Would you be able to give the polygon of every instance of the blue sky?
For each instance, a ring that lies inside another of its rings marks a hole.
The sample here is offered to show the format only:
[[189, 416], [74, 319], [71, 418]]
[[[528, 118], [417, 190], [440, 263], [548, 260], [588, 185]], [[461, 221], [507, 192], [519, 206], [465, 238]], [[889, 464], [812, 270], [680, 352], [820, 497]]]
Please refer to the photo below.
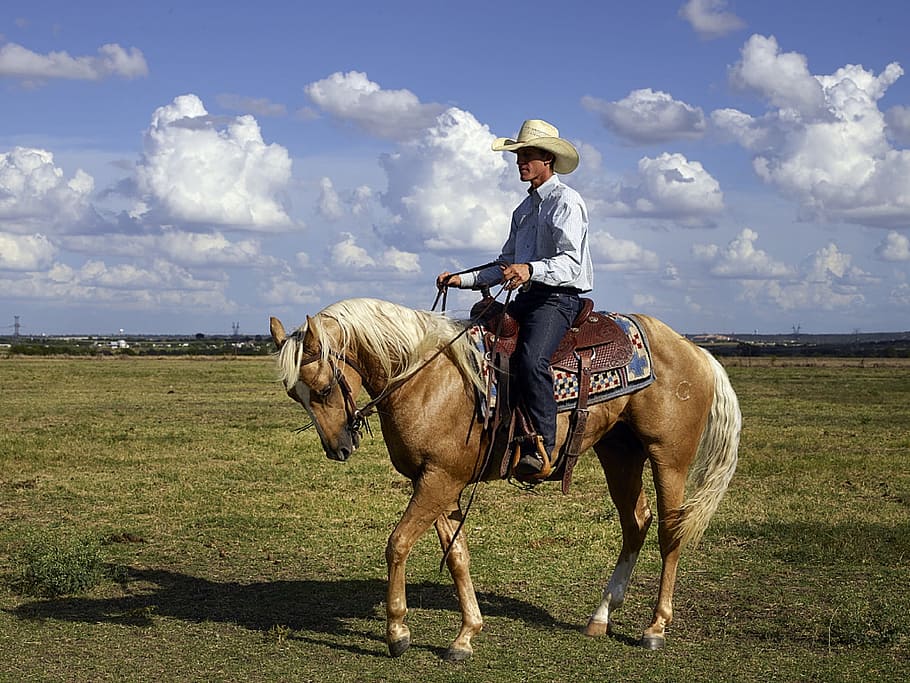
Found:
[[[910, 4], [902, 2], [677, 0], [661, 2], [307, 2], [213, 3], [58, 2], [5, 0], [0, 20], [0, 329], [9, 329], [18, 315], [25, 334], [224, 333], [266, 334], [269, 314], [292, 326], [337, 299], [371, 295], [423, 309], [431, 306], [436, 273], [486, 262], [497, 255], [523, 191], [512, 156], [490, 151], [492, 138], [515, 135], [526, 118], [548, 119], [581, 151], [581, 166], [562, 179], [580, 191], [588, 203], [598, 309], [654, 314], [683, 333], [869, 332], [910, 330], [910, 88], [907, 74]], [[465, 314], [475, 295], [450, 296], [450, 311]]]

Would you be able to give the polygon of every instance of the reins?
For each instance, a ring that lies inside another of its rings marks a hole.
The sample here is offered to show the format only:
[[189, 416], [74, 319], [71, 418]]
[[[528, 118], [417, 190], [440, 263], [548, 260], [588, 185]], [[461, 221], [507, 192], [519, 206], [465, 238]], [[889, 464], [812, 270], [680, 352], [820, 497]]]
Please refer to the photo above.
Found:
[[[503, 306], [508, 306], [513, 293], [503, 285], [495, 295], [490, 297], [484, 308], [469, 318], [468, 324], [453, 338], [440, 347], [428, 358], [406, 376], [391, 387], [387, 385], [376, 396], [359, 408], [350, 386], [343, 374], [332, 362], [334, 379], [340, 386], [345, 403], [345, 409], [349, 417], [349, 428], [354, 434], [364, 429], [373, 437], [368, 418], [375, 411], [378, 404], [420, 372], [448, 349], [470, 330], [471, 326], [481, 320], [503, 292], [508, 291]], [[474, 481], [468, 501], [449, 543], [443, 553], [439, 569], [442, 570], [467, 519], [467, 515], [473, 504], [482, 475], [492, 460], [495, 440], [491, 434], [490, 441], [484, 453], [479, 453], [471, 477]], [[441, 313], [445, 312], [446, 308], [448, 285], [446, 281], [438, 285], [436, 297], [430, 311], [434, 311], [441, 300]], [[364, 379], [364, 370], [345, 354], [332, 351], [330, 355], [345, 363]], [[450, 274], [450, 277], [479, 271], [492, 266], [501, 265], [502, 261], [494, 261], [482, 265]], [[321, 354], [311, 354], [298, 362], [298, 368], [321, 359]], [[501, 334], [504, 316], [500, 316], [495, 334], [496, 338]], [[312, 422], [296, 431], [306, 430], [314, 424]], [[373, 393], [368, 385], [368, 392]], [[483, 288], [488, 294], [488, 288]]]
[[[441, 572], [463, 528], [475, 498], [477, 490], [484, 472], [492, 460], [495, 443], [495, 434], [491, 434], [487, 448], [484, 453], [479, 453], [472, 473], [473, 485], [466, 505], [462, 511], [459, 497], [459, 510], [461, 514], [461, 518], [440, 560], [439, 571]], [[470, 319], [473, 324], [482, 319], [489, 309], [505, 289], [504, 284], [482, 310]], [[437, 295], [431, 310], [435, 310], [441, 295], [442, 301], [441, 312], [445, 311], [448, 286], [443, 282], [438, 288]], [[487, 264], [455, 273], [449, 275], [458, 275], [481, 270], [494, 265], [500, 265], [502, 261], [495, 261]], [[495, 340], [500, 336], [505, 316], [498, 317], [497, 328], [495, 332]], [[504, 304], [504, 308], [508, 306], [512, 295], [512, 290], [508, 290]], [[467, 325], [464, 330], [448, 344], [452, 343], [469, 329]], [[483, 289], [488, 293], [488, 288]]]

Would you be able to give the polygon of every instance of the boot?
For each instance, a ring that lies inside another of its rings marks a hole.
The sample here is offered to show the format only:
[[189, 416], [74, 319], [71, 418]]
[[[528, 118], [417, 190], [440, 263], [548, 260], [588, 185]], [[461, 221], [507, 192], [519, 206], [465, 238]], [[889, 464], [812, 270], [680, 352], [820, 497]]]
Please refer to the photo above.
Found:
[[552, 471], [552, 463], [550, 457], [548, 456], [541, 436], [535, 435], [532, 439], [533, 448], [528, 448], [523, 451], [515, 467], [515, 474], [518, 479], [542, 479], [548, 476]]

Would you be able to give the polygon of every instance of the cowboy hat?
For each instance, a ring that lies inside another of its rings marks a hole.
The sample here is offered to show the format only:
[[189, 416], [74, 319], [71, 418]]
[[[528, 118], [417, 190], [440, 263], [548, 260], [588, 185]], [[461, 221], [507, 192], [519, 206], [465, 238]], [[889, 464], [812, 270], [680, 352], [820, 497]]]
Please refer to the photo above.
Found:
[[560, 138], [558, 130], [554, 125], [542, 120], [525, 120], [515, 140], [501, 137], [496, 139], [492, 144], [493, 151], [509, 151], [513, 152], [526, 147], [533, 147], [545, 150], [553, 154], [555, 158], [553, 165], [554, 172], [561, 174], [569, 174], [577, 168], [579, 161], [579, 154], [573, 145], [564, 139]]

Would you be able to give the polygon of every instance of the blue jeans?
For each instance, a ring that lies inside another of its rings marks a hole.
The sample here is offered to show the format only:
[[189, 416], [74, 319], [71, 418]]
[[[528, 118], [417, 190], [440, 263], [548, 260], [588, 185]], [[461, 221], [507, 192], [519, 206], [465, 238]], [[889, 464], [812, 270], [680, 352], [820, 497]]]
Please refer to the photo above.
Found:
[[549, 368], [549, 361], [566, 332], [581, 311], [582, 305], [577, 293], [555, 292], [545, 287], [533, 286], [527, 291], [521, 292], [509, 306], [509, 312], [520, 324], [519, 336], [516, 350], [512, 356], [510, 392], [513, 402], [522, 401], [534, 428], [542, 438], [548, 454], [552, 455], [555, 445], [557, 406], [554, 396], [553, 378]]

